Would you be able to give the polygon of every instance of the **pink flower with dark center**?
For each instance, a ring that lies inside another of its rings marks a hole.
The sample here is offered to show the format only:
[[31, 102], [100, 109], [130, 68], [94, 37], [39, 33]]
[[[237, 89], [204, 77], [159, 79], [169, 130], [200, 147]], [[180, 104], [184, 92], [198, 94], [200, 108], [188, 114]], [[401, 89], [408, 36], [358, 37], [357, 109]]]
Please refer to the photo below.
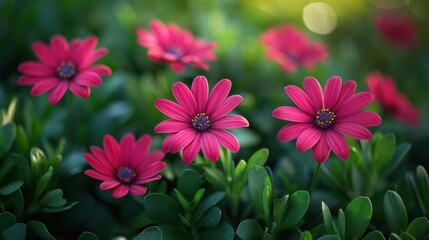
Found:
[[393, 14], [379, 14], [375, 16], [375, 25], [382, 36], [387, 42], [393, 46], [403, 50], [409, 50], [417, 45], [417, 36], [413, 21], [410, 15], [404, 14], [397, 13]]
[[147, 31], [141, 28], [136, 28], [136, 33], [138, 37], [138, 43], [143, 46], [149, 49], [147, 54], [151, 60], [157, 63], [169, 63], [171, 68], [178, 73], [183, 72], [187, 64], [206, 70], [209, 70], [209, 65], [205, 62], [210, 61], [214, 61], [216, 58], [212, 51], [216, 48], [216, 44], [212, 42], [206, 42], [200, 39], [194, 38], [190, 32], [181, 29], [174, 24], [165, 25], [159, 21], [155, 20], [150, 21], [151, 31]]
[[111, 135], [106, 135], [103, 140], [103, 144], [104, 150], [95, 146], [90, 147], [92, 153], [85, 153], [84, 157], [88, 163], [93, 169], [86, 170], [84, 173], [88, 176], [101, 181], [100, 190], [107, 190], [111, 189], [112, 196], [119, 199], [129, 193], [134, 196], [144, 195], [148, 189], [143, 185], [161, 178], [160, 172], [166, 167], [166, 163], [162, 162], [164, 155], [163, 151], [157, 150], [149, 152], [151, 145], [151, 137], [147, 135], [142, 136], [136, 141], [132, 134], [125, 134], [119, 144]]
[[383, 110], [400, 121], [408, 123], [416, 127], [419, 125], [419, 112], [417, 108], [413, 106], [406, 96], [399, 92], [396, 86], [396, 84], [390, 76], [385, 75], [383, 76], [380, 72], [375, 72], [367, 76], [366, 81], [368, 88], [375, 96], [376, 101], [380, 104]]
[[245, 118], [239, 115], [228, 115], [242, 100], [241, 95], [234, 95], [227, 97], [230, 91], [231, 85], [231, 81], [227, 79], [223, 79], [217, 83], [209, 94], [209, 88], [207, 80], [204, 76], [196, 76], [193, 81], [190, 90], [185, 84], [178, 82], [173, 85], [172, 90], [178, 104], [166, 99], [156, 99], [155, 105], [159, 111], [171, 118], [160, 123], [154, 128], [154, 133], [169, 133], [162, 146], [162, 151], [175, 153], [182, 150], [182, 157], [184, 162], [188, 164], [192, 162], [196, 157], [201, 149], [205, 157], [212, 161], [218, 160], [220, 152], [219, 145], [220, 145], [233, 152], [239, 151], [239, 144], [235, 136], [225, 129], [248, 127], [249, 123]]
[[261, 41], [267, 48], [266, 57], [271, 60], [275, 61], [280, 64], [281, 68], [286, 72], [293, 72], [298, 68], [302, 67], [307, 68], [312, 68], [319, 62], [325, 61], [327, 57], [326, 46], [320, 42], [310, 42], [308, 38], [296, 28], [290, 25], [286, 25], [280, 27], [268, 29], [262, 36]]
[[40, 42], [36, 42], [32, 45], [33, 51], [41, 62], [31, 61], [27, 61], [19, 65], [18, 70], [23, 74], [17, 81], [19, 85], [34, 85], [31, 91], [31, 96], [37, 96], [46, 92], [50, 91], [48, 98], [49, 104], [56, 104], [64, 95], [68, 89], [74, 94], [83, 98], [88, 98], [90, 95], [90, 87], [101, 85], [102, 80], [100, 76], [107, 76], [111, 74], [111, 69], [104, 65], [91, 65], [109, 52], [106, 48], [95, 49], [98, 41], [97, 37], [89, 37], [85, 39], [75, 39], [71, 41], [70, 45], [64, 37], [59, 34], [51, 38], [50, 45]]
[[360, 110], [373, 101], [374, 96], [369, 92], [361, 92], [355, 94], [356, 86], [356, 82], [351, 80], [342, 84], [341, 77], [335, 76], [328, 80], [323, 91], [318, 81], [312, 77], [308, 77], [304, 79], [304, 90], [292, 85], [285, 86], [285, 92], [298, 107], [282, 106], [275, 109], [272, 114], [272, 117], [292, 122], [281, 128], [277, 136], [280, 141], [289, 141], [297, 138], [296, 146], [297, 150], [303, 152], [312, 149], [313, 156], [317, 162], [322, 163], [327, 160], [331, 150], [341, 159], [347, 159], [350, 151], [344, 135], [361, 140], [370, 140], [373, 134], [365, 127], [379, 125], [382, 119], [375, 113]]

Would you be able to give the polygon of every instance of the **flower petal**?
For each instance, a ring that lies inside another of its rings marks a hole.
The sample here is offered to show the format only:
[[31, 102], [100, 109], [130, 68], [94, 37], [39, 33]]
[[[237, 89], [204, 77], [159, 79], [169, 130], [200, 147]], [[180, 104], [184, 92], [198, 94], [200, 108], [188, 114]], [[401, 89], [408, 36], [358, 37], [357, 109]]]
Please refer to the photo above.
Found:
[[22, 72], [23, 74], [38, 77], [53, 77], [55, 76], [55, 72], [54, 68], [48, 66], [38, 62], [32, 61], [28, 61], [24, 62], [18, 66], [18, 71]]
[[164, 140], [162, 144], [162, 147], [161, 148], [164, 153], [170, 152], [170, 148], [171, 142], [174, 138], [174, 136], [177, 134], [175, 133], [173, 134], [171, 134], [167, 136]]
[[129, 187], [124, 185], [120, 185], [116, 187], [111, 190], [112, 196], [116, 198], [120, 198], [126, 195], [129, 191]]
[[193, 162], [197, 156], [200, 150], [201, 146], [201, 134], [197, 134], [192, 142], [187, 146], [183, 149], [182, 154], [182, 158], [184, 163], [189, 164]]
[[85, 71], [80, 73], [72, 80], [76, 83], [80, 85], [87, 86], [97, 86], [101, 85], [102, 79], [101, 81], [101, 77], [95, 72], [91, 71]]
[[104, 56], [109, 52], [109, 50], [105, 48], [101, 48], [94, 51], [93, 52], [80, 66], [82, 68], [86, 68], [91, 65], [98, 60]]
[[92, 154], [88, 153], [85, 153], [84, 156], [85, 159], [89, 165], [97, 171], [104, 175], [111, 176], [109, 175], [113, 175], [111, 170], [107, 167], [105, 166], [104, 162], [101, 162], [97, 157]]
[[63, 36], [59, 35], [56, 35], [52, 37], [50, 41], [51, 49], [52, 53], [56, 55], [58, 61], [62, 61], [66, 59], [68, 56], [69, 45], [68, 42]]
[[205, 157], [211, 161], [217, 161], [219, 157], [220, 153], [219, 145], [218, 141], [214, 135], [209, 132], [203, 132], [201, 136], [201, 145], [202, 151]]
[[93, 154], [104, 166], [104, 167], [108, 168], [110, 172], [115, 172], [119, 166], [120, 165], [113, 165], [109, 160], [108, 162], [107, 158], [102, 149], [96, 146], [91, 146], [90, 149]]
[[361, 92], [356, 94], [355, 94], [347, 100], [344, 103], [335, 113], [338, 118], [342, 118], [348, 116], [357, 112], [372, 102], [374, 98], [373, 94], [369, 92]]
[[105, 181], [100, 184], [100, 189], [102, 190], [106, 190], [111, 189], [115, 187], [116, 187], [121, 184], [118, 180], [111, 180], [109, 181]]
[[32, 87], [31, 91], [31, 95], [33, 96], [37, 96], [51, 90], [52, 89], [61, 82], [56, 78], [46, 78], [41, 80]]
[[115, 180], [115, 178], [114, 177], [109, 175], [105, 175], [97, 171], [92, 169], [89, 169], [84, 171], [84, 174], [90, 177], [98, 180], [105, 181]]
[[210, 132], [216, 137], [220, 145], [224, 147], [234, 153], [238, 151], [240, 147], [239, 143], [235, 136], [231, 133], [227, 131], [218, 129], [212, 129]]
[[55, 88], [53, 88], [49, 94], [48, 98], [48, 102], [53, 105], [57, 103], [64, 95], [66, 92], [68, 88], [69, 82], [67, 81], [59, 81]]
[[172, 119], [167, 119], [169, 120], [165, 120], [155, 126], [154, 131], [156, 133], [173, 133], [178, 132], [182, 130], [190, 127], [192, 125], [188, 122], [185, 122], [179, 121]]
[[227, 115], [229, 116], [225, 116], [213, 122], [212, 122], [211, 126], [212, 128], [225, 129], [237, 128], [248, 127], [249, 125], [248, 121], [243, 117], [239, 115]]
[[329, 156], [331, 149], [327, 143], [326, 140], [326, 136], [325, 132], [322, 132], [322, 134], [319, 140], [316, 144], [312, 149], [312, 152], [313, 156], [318, 163], [322, 163], [326, 161]]
[[[151, 146], [152, 140], [151, 136], [149, 135], [144, 135], [140, 137], [139, 137], [136, 143], [135, 144], [132, 156], [133, 156], [132, 160], [137, 161], [136, 155], [137, 156], [146, 156], [148, 153]], [[130, 164], [132, 164], [131, 162]]]
[[82, 42], [79, 49], [79, 53], [76, 57], [76, 64], [77, 64], [79, 68], [84, 68], [88, 66], [86, 63], [89, 58], [93, 55], [93, 52], [98, 42], [98, 38], [93, 36], [90, 36], [82, 41]]
[[45, 79], [47, 78], [43, 77], [36, 77], [25, 75], [21, 75], [18, 79], [17, 81], [18, 85], [34, 85], [41, 82]]
[[310, 123], [291, 123], [287, 125], [282, 127], [279, 131], [277, 135], [278, 140], [281, 141], [289, 141], [298, 138], [299, 135], [305, 130], [314, 126], [314, 124]]
[[69, 85], [69, 88], [72, 93], [82, 98], [88, 98], [90, 95], [90, 88], [87, 86], [78, 85], [78, 84], [72, 81], [71, 81]]
[[144, 184], [155, 181], [161, 179], [161, 175], [157, 175], [153, 177], [146, 177], [146, 175], [142, 175], [144, 176], [139, 176], [139, 178], [133, 183], [136, 184]]
[[332, 76], [327, 82], [325, 86], [324, 93], [324, 107], [327, 109], [331, 109], [335, 105], [340, 94], [342, 85], [342, 81], [340, 77], [338, 76]]
[[131, 187], [130, 188], [129, 190], [131, 191], [129, 191], [132, 196], [140, 196], [145, 194], [147, 190], [147, 187], [134, 184], [133, 184], [129, 186]]
[[170, 144], [169, 148], [169, 152], [175, 153], [179, 151], [191, 143], [192, 141], [198, 133], [197, 132], [194, 128], [188, 128], [181, 131], [174, 135], [173, 140], [172, 138]]
[[380, 124], [381, 124], [381, 119], [379, 115], [373, 112], [371, 112], [361, 111], [345, 117], [336, 120], [337, 123], [347, 122], [348, 123], [355, 123], [364, 126], [376, 126]]
[[190, 90], [184, 83], [180, 82], [177, 82], [173, 84], [172, 88], [173, 94], [177, 101], [190, 115], [194, 116], [198, 113], [197, 110], [196, 102], [192, 93]]
[[191, 90], [194, 97], [197, 105], [197, 109], [198, 113], [203, 113], [205, 110], [206, 104], [207, 104], [209, 88], [207, 79], [203, 76], [198, 76], [196, 77], [195, 77], [192, 83]]
[[284, 88], [284, 89], [286, 93], [289, 97], [300, 109], [306, 113], [311, 115], [315, 113], [318, 109], [315, 108], [312, 103], [308, 95], [301, 89], [293, 85], [289, 85]]
[[130, 163], [133, 157], [134, 152], [135, 138], [133, 134], [125, 134], [121, 139], [119, 145], [120, 145], [121, 153], [121, 157], [123, 165], [128, 166], [129, 166]]
[[275, 118], [288, 121], [297, 122], [311, 122], [314, 120], [311, 116], [304, 112], [300, 109], [294, 107], [286, 106], [282, 106], [277, 108], [272, 112], [272, 116]]
[[222, 79], [224, 80], [219, 81], [213, 88], [208, 98], [207, 104], [206, 107], [205, 112], [209, 117], [213, 114], [220, 104], [222, 104], [224, 100], [225, 100], [229, 93], [232, 85], [231, 81], [227, 79]]
[[307, 94], [312, 103], [316, 110], [317, 109], [322, 109], [323, 107], [323, 94], [322, 89], [319, 82], [313, 77], [306, 77], [303, 82], [304, 88], [305, 93]]
[[311, 149], [319, 140], [321, 136], [321, 130], [314, 126], [310, 128], [308, 128], [305, 130], [299, 135], [297, 139], [296, 146], [297, 150], [302, 152]]
[[227, 97], [224, 102], [220, 105], [219, 106], [212, 115], [209, 116], [212, 122], [224, 116], [229, 113], [236, 107], [240, 104], [243, 98], [239, 95], [234, 95]]
[[192, 117], [194, 116], [190, 116], [184, 108], [176, 103], [166, 99], [156, 99], [154, 103], [157, 109], [169, 117], [177, 120], [187, 122], [191, 122]]
[[111, 75], [112, 71], [111, 70], [108, 66], [99, 64], [101, 65], [95, 65], [88, 68], [85, 70], [95, 72], [97, 74], [101, 76], [106, 76]]
[[356, 89], [356, 82], [351, 80], [349, 80], [342, 85], [340, 95], [339, 94], [336, 104], [335, 102], [335, 106], [332, 106], [330, 110], [335, 112], [342, 106], [344, 102], [354, 94]]
[[333, 127], [333, 129], [344, 135], [346, 135], [352, 138], [360, 140], [370, 140], [372, 136], [371, 132], [366, 128], [358, 124], [352, 123], [335, 123]]
[[114, 138], [110, 135], [106, 135], [103, 139], [103, 146], [105, 155], [108, 161], [112, 163], [112, 165], [118, 167], [122, 165], [121, 158], [121, 150], [119, 145], [115, 138]]
[[44, 43], [40, 42], [36, 42], [32, 44], [32, 47], [33, 51], [40, 60], [41, 61], [46, 65], [53, 67], [56, 67], [58, 64], [58, 62], [55, 57], [52, 53], [48, 45]]
[[340, 159], [344, 160], [348, 158], [350, 151], [349, 147], [345, 139], [341, 134], [334, 130], [329, 130], [324, 132], [326, 132], [326, 140], [328, 144], [332, 150]]

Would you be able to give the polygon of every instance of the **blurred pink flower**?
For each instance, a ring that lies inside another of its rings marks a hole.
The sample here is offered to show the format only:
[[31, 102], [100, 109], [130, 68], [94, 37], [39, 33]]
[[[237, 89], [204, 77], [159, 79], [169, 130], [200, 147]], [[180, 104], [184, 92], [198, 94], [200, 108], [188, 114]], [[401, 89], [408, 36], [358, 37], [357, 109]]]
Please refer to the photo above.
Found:
[[210, 68], [206, 61], [214, 61], [216, 58], [212, 51], [216, 48], [216, 44], [212, 42], [205, 42], [202, 40], [193, 37], [190, 32], [181, 29], [174, 24], [165, 25], [157, 20], [153, 20], [150, 22], [151, 32], [145, 30], [141, 28], [136, 28], [136, 33], [138, 37], [138, 43], [143, 46], [149, 49], [147, 55], [153, 61], [159, 63], [165, 62], [169, 63], [171, 68], [177, 73], [183, 72], [186, 64], [207, 70]]
[[106, 135], [103, 140], [104, 150], [95, 146], [90, 147], [92, 153], [85, 153], [84, 157], [88, 163], [93, 169], [86, 170], [84, 173], [88, 176], [101, 181], [100, 190], [106, 190], [111, 189], [112, 196], [119, 199], [129, 193], [134, 196], [144, 195], [148, 188], [142, 185], [157, 180], [161, 178], [160, 172], [166, 167], [166, 163], [162, 162], [164, 155], [162, 151], [157, 150], [149, 152], [151, 144], [151, 137], [147, 135], [142, 136], [136, 141], [132, 134], [125, 134], [119, 144], [111, 135]]
[[408, 123], [416, 127], [419, 123], [419, 112], [417, 108], [413, 106], [406, 96], [397, 90], [396, 84], [390, 76], [384, 75], [378, 72], [374, 72], [367, 76], [366, 81], [368, 88], [375, 96], [376, 101], [380, 104], [384, 111], [391, 115], [400, 121]]
[[403, 50], [409, 50], [417, 45], [417, 36], [413, 21], [410, 15], [400, 13], [394, 14], [379, 14], [375, 16], [375, 25], [383, 38], [390, 44], [393, 46]]
[[99, 38], [93, 37], [89, 37], [85, 39], [73, 39], [69, 45], [68, 41], [61, 35], [51, 37], [50, 46], [41, 42], [33, 42], [32, 49], [40, 61], [26, 61], [19, 65], [18, 70], [23, 74], [17, 81], [19, 85], [34, 85], [31, 90], [31, 96], [37, 96], [46, 92], [50, 91], [48, 98], [49, 104], [56, 104], [64, 95], [68, 89], [74, 94], [85, 99], [90, 96], [90, 87], [101, 85], [101, 76], [107, 76], [111, 74], [111, 69], [104, 65], [91, 65], [109, 52], [106, 48], [95, 49]]
[[278, 62], [285, 72], [293, 72], [298, 68], [302, 67], [307, 68], [312, 68], [319, 62], [326, 60], [327, 56], [326, 48], [324, 44], [320, 42], [310, 42], [305, 35], [293, 26], [289, 25], [269, 29], [262, 35], [261, 40], [263, 44], [267, 47], [266, 57], [271, 60]]
[[183, 161], [188, 164], [192, 162], [196, 157], [201, 149], [205, 157], [212, 161], [218, 160], [219, 156], [219, 144], [233, 152], [239, 151], [239, 143], [233, 134], [225, 130], [235, 128], [248, 127], [249, 123], [245, 118], [239, 115], [226, 115], [239, 105], [242, 100], [241, 95], [234, 95], [227, 97], [231, 87], [231, 81], [227, 79], [223, 79], [217, 83], [209, 94], [209, 88], [207, 80], [204, 76], [196, 76], [192, 83], [191, 89], [181, 82], [178, 82], [173, 85], [172, 90], [178, 104], [166, 99], [156, 99], [155, 105], [159, 111], [171, 118], [160, 123], [154, 128], [154, 133], [169, 133], [162, 146], [163, 151], [175, 153], [183, 149], [182, 154]]
[[366, 140], [370, 140], [373, 134], [365, 127], [380, 125], [381, 119], [376, 113], [363, 111], [360, 110], [373, 101], [374, 96], [369, 92], [362, 92], [355, 94], [356, 86], [356, 82], [351, 80], [342, 84], [341, 77], [335, 76], [329, 79], [326, 84], [323, 92], [319, 83], [314, 77], [308, 77], [304, 79], [304, 90], [292, 85], [285, 86], [285, 92], [298, 107], [283, 106], [276, 108], [271, 115], [276, 118], [292, 122], [280, 129], [277, 136], [280, 141], [289, 141], [297, 138], [296, 146], [297, 150], [303, 152], [312, 149], [313, 156], [317, 162], [322, 163], [327, 160], [331, 150], [341, 159], [347, 159], [350, 151], [343, 134], [355, 139]]

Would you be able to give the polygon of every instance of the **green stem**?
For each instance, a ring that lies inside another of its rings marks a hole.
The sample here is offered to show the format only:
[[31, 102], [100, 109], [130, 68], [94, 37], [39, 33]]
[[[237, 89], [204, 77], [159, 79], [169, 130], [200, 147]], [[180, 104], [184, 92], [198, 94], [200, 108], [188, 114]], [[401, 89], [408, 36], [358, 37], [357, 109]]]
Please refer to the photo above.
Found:
[[320, 173], [321, 167], [321, 163], [318, 163], [316, 170], [316, 172], [314, 174], [310, 184], [309, 191], [310, 197], [314, 191], [317, 184], [319, 175]]
[[65, 126], [64, 125], [65, 131], [65, 135], [67, 140], [70, 140], [72, 136], [72, 130], [75, 129], [71, 126], [74, 126], [73, 121], [73, 116], [72, 112], [73, 106], [72, 108], [73, 102], [73, 97], [71, 93], [67, 91], [66, 96], [66, 110]]

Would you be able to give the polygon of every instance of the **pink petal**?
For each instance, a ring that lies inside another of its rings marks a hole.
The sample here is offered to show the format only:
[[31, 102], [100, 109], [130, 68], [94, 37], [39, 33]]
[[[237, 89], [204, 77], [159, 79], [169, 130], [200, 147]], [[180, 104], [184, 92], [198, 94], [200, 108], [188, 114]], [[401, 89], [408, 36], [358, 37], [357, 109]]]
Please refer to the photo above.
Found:
[[156, 99], [154, 103], [157, 109], [169, 117], [177, 120], [187, 122], [191, 122], [191, 121], [194, 116], [190, 116], [188, 112], [181, 106], [169, 100], [165, 99]]
[[[143, 178], [143, 175], [145, 179], [144, 181], [140, 181], [140, 176], [139, 179], [139, 184], [142, 183], [146, 183], [151, 181], [153, 176], [157, 175], [166, 167], [166, 163], [164, 162], [155, 162], [145, 166], [140, 167], [139, 171], [139, 175], [140, 173]], [[160, 179], [156, 177], [156, 178], [152, 180], [157, 180]]]
[[111, 176], [109, 175], [113, 175], [111, 170], [107, 167], [105, 167], [104, 162], [102, 162], [92, 154], [88, 153], [85, 153], [84, 156], [85, 159], [89, 165], [97, 171], [104, 175]]
[[298, 137], [297, 139], [296, 146], [297, 150], [302, 152], [305, 151], [306, 151], [313, 147], [319, 140], [321, 136], [321, 130], [314, 126], [310, 128], [308, 128], [301, 133]]
[[223, 130], [215, 129], [211, 129], [210, 131], [217, 139], [219, 144], [234, 153], [238, 151], [240, 147], [239, 143], [235, 136], [231, 133], [227, 131]]
[[183, 149], [182, 154], [182, 158], [184, 163], [189, 164], [193, 162], [197, 156], [199, 152], [201, 147], [200, 144], [201, 134], [197, 134], [193, 141], [187, 146]]
[[81, 68], [86, 68], [84, 67], [88, 66], [86, 63], [88, 59], [92, 56], [94, 50], [98, 42], [98, 38], [93, 36], [89, 36], [91, 37], [86, 38], [81, 44], [79, 51], [79, 53], [76, 57], [76, 61], [77, 65]]
[[152, 20], [150, 23], [151, 29], [155, 37], [158, 41], [158, 42], [162, 47], [166, 47], [169, 40], [170, 36], [169, 32], [167, 28], [164, 24], [157, 20]]
[[118, 165], [114, 165], [109, 161], [108, 161], [106, 156], [101, 148], [95, 146], [91, 146], [90, 149], [93, 154], [100, 162], [104, 164], [105, 167], [109, 169], [110, 172], [114, 172], [117, 171], [115, 170], [121, 166]]
[[41, 80], [37, 83], [35, 84], [31, 90], [31, 95], [33, 96], [37, 96], [51, 90], [52, 89], [59, 84], [61, 80], [59, 80], [56, 78], [47, 78]]
[[145, 168], [147, 164], [158, 162], [161, 162], [162, 160], [165, 156], [164, 152], [163, 152], [159, 150], [155, 150], [147, 154], [143, 155], [142, 161], [140, 162], [133, 161], [135, 165], [132, 165], [132, 167], [138, 168], [138, 170], [142, 170], [140, 169], [139, 169], [139, 165], [143, 169]]
[[314, 126], [314, 124], [310, 123], [291, 123], [287, 125], [282, 127], [279, 131], [277, 135], [278, 140], [281, 141], [288, 141], [292, 140], [296, 138], [305, 130]]
[[215, 136], [209, 132], [204, 132], [201, 137], [201, 145], [202, 151], [205, 157], [211, 161], [213, 161], [213, 162], [218, 160], [220, 153], [219, 144]]
[[337, 123], [343, 122], [354, 123], [364, 126], [376, 126], [380, 124], [381, 124], [381, 119], [379, 115], [373, 112], [370, 112], [362, 111], [336, 120]]
[[133, 155], [135, 159], [135, 156], [146, 156], [148, 153], [151, 146], [152, 140], [151, 136], [149, 135], [144, 135], [140, 137], [139, 137], [136, 142], [134, 147], [134, 151], [132, 155]]
[[111, 75], [112, 71], [111, 70], [108, 66], [104, 65], [95, 65], [88, 68], [87, 67], [87, 71], [91, 71], [96, 73], [97, 74], [101, 76], [106, 76]]
[[85, 71], [80, 73], [72, 80], [76, 83], [80, 85], [87, 86], [97, 86], [101, 85], [101, 78], [97, 73], [90, 71]]
[[25, 75], [21, 75], [18, 79], [17, 81], [18, 85], [33, 85], [43, 81], [46, 78], [44, 77], [36, 77]]
[[324, 132], [326, 132], [326, 140], [328, 144], [332, 150], [340, 159], [344, 160], [348, 158], [350, 151], [349, 147], [345, 139], [341, 134], [334, 130], [329, 130]]
[[335, 106], [331, 107], [331, 109], [330, 110], [335, 112], [342, 106], [344, 102], [354, 94], [356, 89], [356, 82], [351, 80], [349, 80], [342, 85], [341, 91], [336, 103], [335, 102]]
[[162, 148], [161, 148], [164, 153], [170, 152], [170, 148], [171, 142], [174, 138], [174, 136], [177, 134], [175, 133], [170, 135], [165, 138], [162, 144]]
[[222, 102], [225, 100], [229, 93], [232, 85], [231, 81], [227, 79], [222, 79], [224, 80], [219, 81], [213, 88], [208, 98], [208, 101], [206, 106], [205, 113], [209, 116], [211, 116]]
[[124, 185], [120, 185], [116, 187], [111, 190], [112, 196], [116, 198], [120, 198], [126, 195], [129, 191], [129, 187]]
[[311, 115], [315, 113], [318, 109], [315, 108], [307, 94], [302, 90], [299, 88], [293, 85], [289, 85], [284, 88], [284, 89], [286, 93], [290, 98], [300, 109], [306, 113]]
[[190, 90], [184, 83], [180, 82], [176, 82], [173, 86], [172, 88], [173, 94], [175, 97], [177, 101], [190, 115], [194, 116], [198, 113], [197, 110], [196, 102], [192, 93]]
[[62, 36], [61, 35], [57, 35], [53, 37], [52, 37], [50, 42], [51, 48], [52, 53], [56, 55], [58, 61], [60, 61], [65, 60], [68, 56], [69, 45], [67, 40]]
[[333, 129], [344, 135], [346, 135], [352, 138], [360, 140], [370, 140], [372, 136], [371, 132], [366, 128], [358, 124], [352, 123], [338, 123], [338, 122], [334, 124]]
[[34, 61], [26, 61], [18, 66], [18, 71], [22, 72], [23, 74], [38, 77], [51, 77], [55, 76], [55, 72], [54, 68], [48, 66]]
[[134, 152], [135, 138], [133, 134], [126, 134], [126, 135], [122, 137], [119, 144], [120, 146], [122, 157], [122, 161], [123, 165], [128, 166], [131, 161], [133, 157]]
[[109, 52], [109, 50], [105, 48], [101, 48], [96, 50], [80, 65], [81, 68], [85, 68], [91, 65], [98, 60], [104, 56]]
[[167, 119], [169, 120], [165, 120], [155, 126], [154, 131], [156, 133], [173, 133], [178, 132], [186, 128], [188, 128], [192, 125], [188, 122], [183, 122], [172, 119]]
[[174, 135], [174, 138], [172, 139], [171, 140], [169, 148], [169, 152], [175, 153], [179, 151], [191, 143], [192, 141], [198, 133], [197, 132], [194, 128], [189, 128], [181, 131]]
[[66, 92], [68, 88], [69, 82], [67, 81], [61, 81], [55, 86], [57, 87], [53, 88], [49, 94], [48, 98], [48, 102], [53, 105], [57, 103], [64, 95]]
[[145, 194], [147, 190], [147, 187], [142, 186], [134, 184], [130, 185], [130, 194], [134, 196], [140, 196]]
[[288, 121], [297, 122], [313, 122], [314, 118], [304, 112], [300, 109], [294, 107], [286, 106], [282, 106], [277, 108], [272, 112], [272, 116], [275, 118]]
[[240, 104], [243, 98], [239, 95], [234, 95], [227, 97], [223, 103], [217, 108], [213, 114], [209, 116], [211, 121], [214, 121], [224, 116], [229, 113], [236, 107]]
[[170, 66], [174, 72], [179, 73], [180, 73], [184, 72], [185, 68], [185, 67], [182, 63], [176, 62], [172, 63], [170, 63]]
[[197, 109], [198, 113], [203, 113], [205, 110], [206, 104], [207, 104], [209, 88], [207, 80], [204, 76], [199, 76], [195, 77], [192, 83], [191, 90], [197, 104]]
[[342, 81], [340, 77], [336, 76], [330, 78], [327, 82], [325, 86], [324, 93], [324, 107], [327, 109], [331, 109], [335, 105], [340, 94], [342, 85]]
[[158, 180], [162, 178], [161, 175], [159, 175], [152, 177], [148, 178], [144, 175], [140, 177], [133, 183], [136, 184], [144, 184]]
[[88, 86], [84, 86], [76, 84], [75, 82], [71, 81], [69, 85], [69, 88], [72, 93], [82, 98], [88, 98], [90, 95], [90, 88]]
[[111, 189], [115, 187], [116, 187], [121, 184], [118, 180], [111, 180], [109, 181], [105, 181], [100, 184], [100, 189], [102, 190], [106, 190]]
[[58, 64], [58, 62], [53, 54], [52, 54], [50, 49], [49, 46], [44, 43], [40, 42], [35, 42], [34, 44], [33, 42], [32, 48], [37, 57], [46, 65], [53, 67], [56, 67]]
[[105, 135], [103, 139], [103, 146], [105, 155], [109, 162], [111, 162], [113, 166], [122, 166], [121, 151], [120, 147], [117, 141], [110, 135]]
[[243, 117], [239, 115], [227, 115], [229, 116], [225, 116], [213, 122], [212, 122], [211, 126], [212, 128], [223, 129], [240, 128], [244, 127], [248, 127], [249, 125], [248, 121]]
[[329, 156], [331, 149], [327, 143], [325, 137], [326, 139], [326, 135], [325, 132], [322, 132], [322, 134], [319, 140], [316, 144], [312, 149], [312, 152], [313, 156], [318, 163], [322, 163], [326, 161]]
[[359, 111], [373, 101], [374, 97], [372, 93], [368, 92], [362, 92], [355, 94], [347, 100], [344, 103], [335, 113], [338, 118], [342, 118], [350, 115], [355, 113]]
[[303, 84], [305, 93], [307, 94], [312, 103], [316, 110], [317, 109], [322, 109], [323, 107], [323, 94], [322, 89], [318, 81], [313, 77], [306, 77]]
[[97, 171], [92, 169], [89, 169], [84, 171], [84, 174], [90, 177], [98, 180], [105, 181], [115, 180], [115, 178], [113, 176], [101, 174], [101, 173]]

